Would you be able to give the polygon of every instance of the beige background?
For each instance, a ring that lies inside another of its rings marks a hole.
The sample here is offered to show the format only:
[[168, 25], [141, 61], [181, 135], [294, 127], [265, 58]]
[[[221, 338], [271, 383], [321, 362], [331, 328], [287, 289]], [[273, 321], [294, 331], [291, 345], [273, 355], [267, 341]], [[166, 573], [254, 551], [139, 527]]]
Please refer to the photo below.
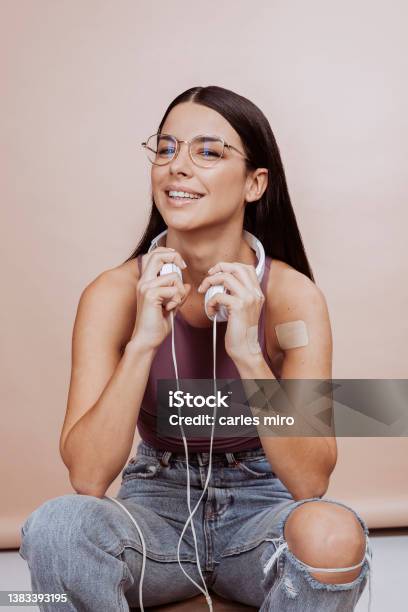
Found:
[[[1, 0], [0, 39], [1, 84], [1, 249], [2, 321], [1, 328], [2, 420], [0, 454], [0, 487], [1, 491], [0, 546], [17, 546], [19, 522], [48, 498], [73, 491], [58, 452], [58, 439], [65, 412], [70, 370], [71, 332], [81, 290], [100, 273], [123, 262], [137, 242], [145, 226], [149, 205], [149, 169], [139, 143], [155, 131], [168, 103], [190, 86], [216, 84], [251, 98], [267, 115], [280, 147], [295, 211], [316, 280], [326, 297], [332, 321], [335, 378], [408, 378], [408, 266], [406, 233], [408, 224], [406, 161], [408, 157], [406, 27], [408, 12], [406, 2], [340, 1], [191, 1]], [[373, 526], [408, 525], [407, 463], [408, 439], [339, 439], [339, 460], [329, 491], [354, 505]], [[118, 478], [107, 493], [116, 493]]]

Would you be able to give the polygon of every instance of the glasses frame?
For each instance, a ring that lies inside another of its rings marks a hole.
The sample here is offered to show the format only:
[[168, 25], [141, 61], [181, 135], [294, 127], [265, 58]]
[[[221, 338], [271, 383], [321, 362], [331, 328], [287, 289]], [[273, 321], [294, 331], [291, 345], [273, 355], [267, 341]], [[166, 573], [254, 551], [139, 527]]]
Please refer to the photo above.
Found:
[[[170, 134], [161, 132], [150, 135], [146, 141], [141, 143], [141, 146], [155, 153], [151, 148], [147, 146], [147, 142], [154, 136], [168, 136], [176, 141], [176, 148], [172, 157], [164, 163], [155, 163], [147, 156], [149, 160], [153, 165], [162, 166], [169, 164], [175, 159], [176, 159], [181, 147], [179, 146], [185, 142], [188, 146], [188, 150], [191, 161], [197, 166], [203, 168], [210, 168], [215, 166], [224, 156], [225, 148], [232, 149], [241, 155], [244, 159], [250, 163], [250, 160], [239, 150], [235, 147], [225, 142], [223, 138], [217, 135], [211, 134], [198, 134], [188, 141], [186, 140], [181, 140]], [[203, 166], [197, 163], [194, 159], [191, 152], [191, 143], [198, 138], [215, 138], [223, 142], [223, 148], [221, 156], [210, 166]]]

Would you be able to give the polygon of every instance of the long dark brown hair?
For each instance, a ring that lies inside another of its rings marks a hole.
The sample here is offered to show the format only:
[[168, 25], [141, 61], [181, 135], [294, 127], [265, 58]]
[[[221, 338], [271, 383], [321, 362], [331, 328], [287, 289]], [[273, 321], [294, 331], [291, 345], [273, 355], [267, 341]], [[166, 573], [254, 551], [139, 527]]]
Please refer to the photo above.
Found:
[[[278, 146], [267, 118], [257, 106], [245, 97], [219, 86], [192, 87], [175, 98], [168, 107], [156, 132], [160, 133], [170, 111], [178, 104], [190, 101], [210, 108], [221, 114], [238, 133], [242, 141], [245, 153], [249, 161], [246, 161], [247, 171], [261, 167], [268, 169], [268, 185], [262, 197], [256, 202], [252, 202], [246, 206], [244, 215], [243, 228], [256, 236], [263, 244], [266, 255], [285, 262], [314, 281], [313, 274], [306, 255], [289, 194], [284, 170]], [[148, 224], [138, 245], [126, 262], [148, 251], [152, 240], [167, 227], [156, 205], [152, 193], [152, 204]]]

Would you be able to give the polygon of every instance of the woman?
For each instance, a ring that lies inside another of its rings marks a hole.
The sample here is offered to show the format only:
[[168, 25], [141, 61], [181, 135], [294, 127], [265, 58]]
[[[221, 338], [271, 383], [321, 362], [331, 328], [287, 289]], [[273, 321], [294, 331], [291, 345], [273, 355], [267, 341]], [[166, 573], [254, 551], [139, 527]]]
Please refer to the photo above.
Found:
[[[145, 540], [146, 560], [143, 587], [143, 605], [150, 606], [191, 598], [200, 584], [225, 597], [263, 610], [353, 610], [367, 582], [370, 557], [367, 526], [354, 510], [334, 500], [323, 500], [337, 457], [335, 437], [265, 437], [215, 439], [212, 451], [212, 474], [207, 493], [193, 519], [200, 555], [198, 566], [191, 531], [185, 531], [180, 550], [183, 573], [177, 562], [177, 545], [188, 516], [186, 501], [187, 472], [182, 441], [163, 438], [156, 432], [156, 381], [174, 377], [170, 333], [173, 316], [181, 378], [212, 378], [212, 324], [204, 310], [204, 295], [209, 286], [222, 282], [230, 293], [216, 294], [207, 305], [213, 315], [222, 304], [228, 309], [228, 322], [218, 323], [217, 378], [268, 379], [331, 379], [332, 338], [324, 295], [314, 283], [290, 201], [279, 151], [267, 119], [252, 102], [226, 89], [214, 86], [190, 88], [170, 103], [156, 135], [143, 144], [152, 164], [152, 207], [148, 226], [137, 249], [124, 264], [102, 273], [82, 292], [73, 333], [73, 364], [66, 416], [61, 435], [60, 451], [76, 493], [47, 501], [29, 516], [23, 527], [21, 553], [28, 562], [35, 591], [68, 593], [69, 601], [63, 609], [113, 611], [139, 605], [139, 588], [143, 562], [141, 539], [130, 518], [104, 494], [129, 459], [136, 425], [143, 440], [122, 473], [122, 485], [117, 497], [137, 522]], [[189, 470], [192, 508], [201, 496], [209, 467], [209, 439], [190, 440]], [[275, 326], [289, 321], [304, 321], [311, 341], [284, 351], [275, 331]], [[245, 229], [260, 240], [266, 252], [266, 268], [260, 284], [254, 272], [256, 256], [242, 236]], [[246, 333], [258, 324], [259, 352], [249, 353]], [[182, 269], [182, 281], [176, 273], [158, 276], [164, 263], [174, 263]], [[148, 252], [153, 239], [167, 228], [166, 244]]]

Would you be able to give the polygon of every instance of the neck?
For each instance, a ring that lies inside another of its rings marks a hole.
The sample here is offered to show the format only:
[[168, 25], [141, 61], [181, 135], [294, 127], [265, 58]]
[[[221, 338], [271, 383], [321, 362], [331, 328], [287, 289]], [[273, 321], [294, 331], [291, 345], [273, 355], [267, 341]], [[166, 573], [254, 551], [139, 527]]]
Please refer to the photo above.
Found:
[[183, 281], [190, 284], [196, 289], [208, 274], [208, 269], [220, 261], [231, 262], [238, 262], [256, 266], [258, 261], [256, 255], [243, 236], [242, 226], [235, 228], [208, 228], [192, 231], [182, 232], [169, 228], [166, 237], [166, 242], [164, 246], [174, 248], [182, 257], [188, 266], [183, 271]]

